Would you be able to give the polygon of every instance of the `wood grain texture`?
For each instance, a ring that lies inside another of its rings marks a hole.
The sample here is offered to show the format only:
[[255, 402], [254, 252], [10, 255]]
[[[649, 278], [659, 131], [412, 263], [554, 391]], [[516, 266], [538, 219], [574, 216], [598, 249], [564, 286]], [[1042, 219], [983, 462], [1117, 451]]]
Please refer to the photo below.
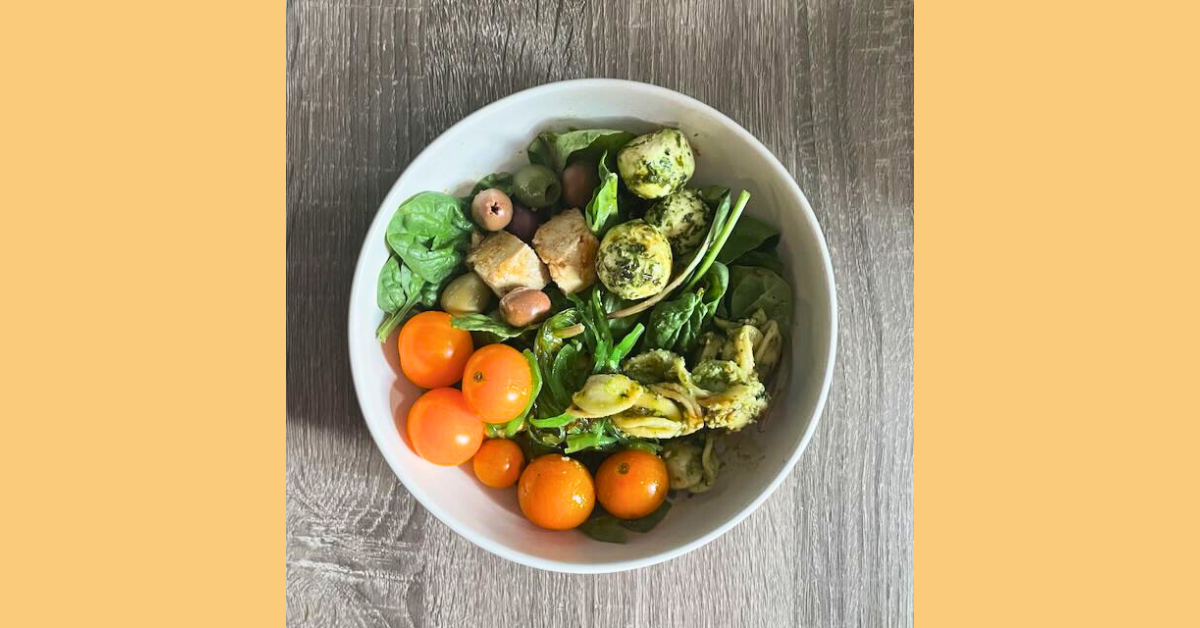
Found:
[[[911, 626], [913, 622], [913, 8], [911, 0], [757, 0], [750, 2], [662, 0], [532, 0], [453, 2], [442, 0], [290, 0], [287, 6], [287, 241], [288, 325], [287, 477], [287, 621], [291, 626]], [[841, 324], [836, 376], [825, 415], [807, 451], [787, 481], [759, 510], [719, 540], [678, 560], [630, 573], [594, 576], [555, 575], [508, 563], [468, 544], [423, 510], [393, 476], [369, 437], [352, 391], [345, 340], [349, 285], [362, 239], [377, 206], [404, 167], [433, 138], [464, 116], [495, 99], [541, 83], [588, 76], [626, 78], [659, 84], [696, 97], [738, 120], [778, 156], [808, 194], [828, 239], [835, 266]]]

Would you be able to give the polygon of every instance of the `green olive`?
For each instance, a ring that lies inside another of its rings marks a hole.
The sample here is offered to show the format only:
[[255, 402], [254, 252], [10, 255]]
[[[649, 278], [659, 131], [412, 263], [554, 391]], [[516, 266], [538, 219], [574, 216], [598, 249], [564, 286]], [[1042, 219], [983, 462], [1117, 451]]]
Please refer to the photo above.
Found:
[[480, 277], [474, 272], [469, 272], [450, 282], [443, 291], [440, 299], [440, 303], [444, 311], [454, 316], [485, 312], [492, 298], [492, 291]]
[[555, 172], [549, 168], [540, 165], [530, 164], [520, 168], [513, 176], [513, 193], [520, 202], [530, 207], [539, 208], [550, 206], [557, 201], [561, 193], [561, 185]]

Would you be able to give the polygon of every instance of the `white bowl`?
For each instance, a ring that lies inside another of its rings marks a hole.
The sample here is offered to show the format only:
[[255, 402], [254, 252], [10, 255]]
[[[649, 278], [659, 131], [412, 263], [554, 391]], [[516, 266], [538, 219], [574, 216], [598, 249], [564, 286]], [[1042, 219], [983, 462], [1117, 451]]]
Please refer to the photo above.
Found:
[[[480, 109], [446, 131], [413, 160], [384, 200], [366, 236], [354, 276], [349, 313], [349, 345], [354, 384], [367, 425], [385, 459], [408, 490], [429, 512], [474, 544], [507, 559], [541, 569], [579, 573], [611, 572], [643, 567], [679, 556], [717, 538], [752, 512], [778, 487], [801, 455], [821, 415], [832, 376], [836, 334], [836, 299], [831, 262], [823, 235], [809, 203], [789, 173], [757, 139], [726, 116], [699, 101], [661, 87], [621, 80], [587, 79], [550, 84], [520, 92]], [[711, 491], [676, 501], [667, 517], [649, 534], [630, 533], [627, 545], [599, 543], [576, 531], [556, 532], [540, 529], [521, 516], [514, 490], [489, 490], [475, 479], [468, 464], [456, 469], [436, 466], [417, 457], [399, 431], [410, 404], [422, 391], [399, 375], [395, 344], [380, 345], [374, 335], [383, 313], [376, 307], [376, 279], [388, 255], [384, 239], [385, 227], [401, 201], [422, 190], [436, 190], [465, 195], [480, 177], [495, 171], [512, 171], [526, 162], [525, 148], [538, 131], [607, 126], [641, 133], [664, 125], [683, 129], [697, 151], [694, 185], [715, 183], [753, 193], [746, 212], [781, 228], [779, 251], [796, 298], [789, 368], [760, 431], [747, 427], [750, 446], [740, 446]]]

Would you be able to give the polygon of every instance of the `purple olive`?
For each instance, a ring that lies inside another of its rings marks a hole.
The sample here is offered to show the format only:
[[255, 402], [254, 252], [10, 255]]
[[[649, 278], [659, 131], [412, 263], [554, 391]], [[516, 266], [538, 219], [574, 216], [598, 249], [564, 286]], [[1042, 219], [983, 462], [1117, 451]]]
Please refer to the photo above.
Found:
[[590, 201], [595, 189], [599, 184], [596, 164], [588, 162], [576, 162], [566, 167], [562, 173], [562, 197], [567, 207], [583, 209]]
[[531, 210], [522, 205], [514, 203], [512, 209], [512, 219], [504, 229], [527, 243], [532, 242], [534, 236], [539, 226], [536, 214]]
[[508, 293], [501, 299], [499, 308], [502, 317], [509, 324], [516, 327], [521, 327], [539, 322], [547, 316], [551, 308], [551, 302], [548, 296], [540, 290], [526, 287], [515, 289]]

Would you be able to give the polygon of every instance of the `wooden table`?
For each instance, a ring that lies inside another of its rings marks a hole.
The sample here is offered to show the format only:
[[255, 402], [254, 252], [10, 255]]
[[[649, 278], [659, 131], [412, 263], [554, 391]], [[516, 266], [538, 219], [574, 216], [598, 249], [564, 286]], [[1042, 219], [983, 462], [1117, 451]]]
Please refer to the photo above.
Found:
[[[288, 0], [287, 157], [287, 620], [294, 626], [910, 626], [913, 622], [913, 10], [912, 0], [589, 1]], [[826, 234], [836, 270], [841, 325], [835, 379], [825, 414], [807, 451], [785, 483], [761, 508], [722, 538], [682, 558], [630, 573], [590, 577], [546, 573], [504, 561], [468, 543], [428, 514], [398, 483], [367, 433], [352, 390], [346, 343], [347, 302], [352, 272], [366, 229], [385, 193], [412, 158], [445, 128], [495, 99], [541, 83], [586, 76], [627, 78], [662, 85], [699, 98], [740, 122], [778, 156], [808, 195]]]

